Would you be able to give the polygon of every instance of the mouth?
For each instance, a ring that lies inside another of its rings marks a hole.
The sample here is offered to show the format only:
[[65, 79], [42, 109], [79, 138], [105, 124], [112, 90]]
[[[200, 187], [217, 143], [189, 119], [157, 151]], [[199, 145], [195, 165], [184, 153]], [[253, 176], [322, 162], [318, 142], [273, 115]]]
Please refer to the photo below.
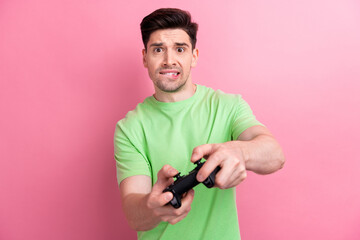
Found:
[[180, 74], [180, 72], [176, 70], [163, 70], [159, 72], [160, 74], [161, 75], [172, 78], [173, 79], [177, 79]]
[[181, 73], [180, 72], [176, 71], [160, 71], [161, 76], [162, 75], [169, 76], [177, 76]]

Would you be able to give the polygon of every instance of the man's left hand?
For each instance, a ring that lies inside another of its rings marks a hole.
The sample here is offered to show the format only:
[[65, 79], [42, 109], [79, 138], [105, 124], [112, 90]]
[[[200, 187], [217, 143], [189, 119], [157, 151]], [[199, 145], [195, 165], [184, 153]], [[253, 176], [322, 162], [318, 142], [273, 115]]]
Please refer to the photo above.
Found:
[[216, 175], [215, 182], [215, 186], [221, 189], [225, 189], [237, 186], [241, 182], [246, 178], [247, 174], [246, 170], [245, 161], [244, 151], [241, 147], [241, 141], [232, 141], [218, 144], [205, 144], [194, 148], [191, 159], [192, 162], [196, 162], [198, 160], [204, 158], [208, 160], [204, 164], [199, 171], [197, 175], [197, 180], [202, 183], [218, 165], [221, 169]]

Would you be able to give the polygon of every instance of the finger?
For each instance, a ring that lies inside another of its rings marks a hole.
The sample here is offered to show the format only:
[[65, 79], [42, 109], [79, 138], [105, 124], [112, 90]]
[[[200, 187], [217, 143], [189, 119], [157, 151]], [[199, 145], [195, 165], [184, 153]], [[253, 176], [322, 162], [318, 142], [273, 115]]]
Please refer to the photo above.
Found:
[[209, 154], [213, 153], [215, 144], [203, 144], [205, 145], [201, 145], [194, 148], [193, 151], [191, 158], [191, 162], [195, 162], [203, 158], [207, 155], [211, 155]]
[[215, 184], [217, 188], [223, 189], [228, 188], [230, 182], [234, 181], [239, 175], [239, 171], [237, 171], [236, 167], [232, 166], [234, 165], [230, 163], [232, 162], [228, 160], [229, 161], [223, 161], [222, 164], [220, 171], [216, 174], [215, 180]]
[[173, 178], [178, 172], [176, 169], [169, 165], [164, 165], [159, 171], [157, 175], [157, 180], [153, 187], [153, 189], [152, 191], [158, 192], [160, 193], [161, 192], [173, 182]]
[[246, 170], [241, 170], [239, 171], [238, 171], [232, 175], [228, 181], [227, 186], [228, 184], [227, 188], [234, 187], [236, 186], [245, 180], [247, 176], [247, 174]]
[[173, 218], [172, 218], [168, 221], [170, 224], [174, 224], [180, 221], [187, 216], [191, 209], [191, 203], [193, 202], [194, 196], [194, 190], [192, 189], [190, 189], [185, 195], [182, 199], [182, 205], [179, 209], [175, 209], [173, 213]]
[[173, 225], [179, 222], [187, 216], [187, 214], [183, 214], [175, 218], [171, 218], [170, 220], [167, 221], [172, 225]]
[[195, 192], [194, 191], [193, 189], [190, 189], [181, 200], [182, 204], [181, 208], [189, 208], [190, 211], [190, 206], [193, 201]]
[[226, 184], [226, 185], [219, 186], [216, 182], [215, 187], [217, 187], [221, 189], [226, 189], [230, 188], [235, 187], [240, 184], [240, 183], [246, 179], [246, 172], [245, 174], [241, 174], [241, 177], [239, 174], [237, 177], [233, 177], [233, 176], [230, 178]]
[[176, 169], [169, 165], [164, 165], [159, 171], [157, 175], [158, 176], [158, 180], [156, 181], [165, 181], [169, 178], [171, 178], [175, 176], [178, 172]]
[[184, 196], [181, 200], [181, 207], [177, 209], [170, 205], [165, 206], [158, 210], [158, 213], [161, 215], [175, 216], [179, 216], [190, 211], [190, 206], [194, 198], [194, 190], [192, 189], [190, 189]]
[[[172, 198], [173, 198], [173, 194], [170, 192], [164, 192], [166, 193], [156, 194], [152, 194], [149, 196], [148, 207], [153, 208], [153, 209], [156, 208], [162, 207], [169, 203]], [[168, 211], [170, 210], [169, 208]]]
[[199, 182], [203, 182], [215, 169], [216, 167], [221, 165], [222, 160], [223, 162], [223, 157], [221, 154], [217, 154], [215, 153], [211, 155], [210, 156], [206, 161], [199, 171], [196, 177]]
[[234, 187], [239, 184], [239, 183], [245, 179], [247, 174], [244, 166], [240, 164], [235, 164], [233, 163], [237, 161], [233, 161], [229, 158], [228, 161], [224, 161], [222, 164], [222, 168], [221, 169], [217, 174], [215, 180], [215, 186], [221, 189], [225, 189], [227, 188]]

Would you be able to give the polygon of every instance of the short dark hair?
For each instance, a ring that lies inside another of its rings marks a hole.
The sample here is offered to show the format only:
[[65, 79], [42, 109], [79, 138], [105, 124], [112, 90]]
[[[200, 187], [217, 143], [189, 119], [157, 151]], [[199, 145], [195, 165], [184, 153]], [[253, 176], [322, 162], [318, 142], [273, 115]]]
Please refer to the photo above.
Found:
[[181, 29], [185, 31], [189, 35], [192, 46], [192, 49], [194, 49], [197, 41], [196, 36], [198, 28], [198, 24], [191, 21], [191, 16], [189, 12], [180, 9], [174, 8], [160, 8], [143, 18], [143, 19], [140, 25], [141, 29], [142, 38], [144, 45], [146, 51], [147, 47], [147, 44], [150, 38], [151, 33], [161, 29]]

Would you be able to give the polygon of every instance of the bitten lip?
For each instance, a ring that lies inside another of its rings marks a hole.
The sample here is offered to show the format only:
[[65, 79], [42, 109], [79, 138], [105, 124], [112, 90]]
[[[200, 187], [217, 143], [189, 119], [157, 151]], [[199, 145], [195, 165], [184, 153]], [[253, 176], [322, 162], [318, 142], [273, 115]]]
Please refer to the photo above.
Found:
[[177, 70], [162, 70], [158, 73], [163, 74], [167, 74], [172, 73], [177, 74], [181, 73]]

